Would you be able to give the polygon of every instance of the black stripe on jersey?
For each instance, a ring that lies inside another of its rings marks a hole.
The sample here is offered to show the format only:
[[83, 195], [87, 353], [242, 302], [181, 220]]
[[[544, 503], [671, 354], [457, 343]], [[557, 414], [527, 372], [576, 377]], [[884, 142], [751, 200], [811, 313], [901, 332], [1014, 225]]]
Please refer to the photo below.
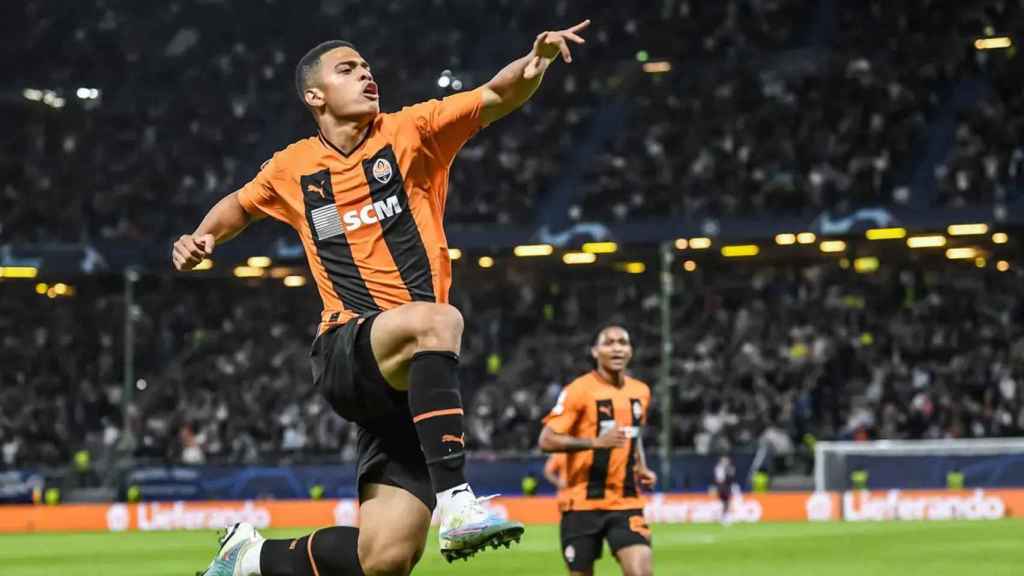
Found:
[[[630, 439], [628, 447], [628, 457], [623, 484], [623, 497], [635, 497], [638, 495], [636, 483], [636, 477], [633, 471], [636, 463], [636, 454], [638, 438], [634, 437]], [[633, 428], [639, 432], [640, 430], [642, 411], [642, 402], [638, 399], [630, 399], [632, 423]]]
[[363, 161], [363, 167], [373, 203], [378, 209], [378, 222], [383, 232], [384, 239], [398, 270], [399, 274], [413, 301], [436, 302], [428, 255], [418, 228], [411, 211], [401, 172], [392, 147], [387, 145], [371, 158]]
[[330, 172], [327, 168], [318, 172], [300, 177], [300, 184], [302, 188], [306, 218], [317, 253], [337, 294], [345, 308], [359, 313], [363, 313], [380, 310], [372, 296], [355, 262], [348, 239], [344, 233], [322, 239], [318, 237], [312, 211], [329, 205], [333, 206], [335, 202]]
[[[587, 486], [587, 500], [604, 499], [612, 448], [594, 449]], [[596, 433], [599, 437], [608, 425], [602, 426], [604, 422], [611, 421], [613, 427], [615, 426], [614, 407], [611, 399], [596, 400], [597, 408], [597, 428]]]

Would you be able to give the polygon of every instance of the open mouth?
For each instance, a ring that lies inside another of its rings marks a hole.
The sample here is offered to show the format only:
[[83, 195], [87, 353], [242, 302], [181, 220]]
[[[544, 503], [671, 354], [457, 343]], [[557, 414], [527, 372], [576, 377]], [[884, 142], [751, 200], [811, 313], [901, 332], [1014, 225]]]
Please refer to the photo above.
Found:
[[378, 88], [375, 83], [371, 82], [365, 86], [362, 94], [373, 99], [377, 99], [379, 94], [378, 93]]

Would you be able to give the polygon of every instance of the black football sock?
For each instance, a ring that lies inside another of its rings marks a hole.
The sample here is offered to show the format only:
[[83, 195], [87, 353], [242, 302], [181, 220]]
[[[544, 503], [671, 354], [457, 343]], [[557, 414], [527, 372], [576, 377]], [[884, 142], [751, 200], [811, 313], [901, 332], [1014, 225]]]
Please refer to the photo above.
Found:
[[365, 576], [358, 558], [358, 529], [353, 527], [327, 527], [297, 539], [267, 540], [263, 543], [260, 559], [261, 576]]
[[423, 351], [415, 354], [411, 360], [409, 372], [409, 405], [423, 452], [425, 456], [435, 493], [440, 493], [465, 483], [464, 469], [464, 416], [457, 370], [459, 357], [454, 353], [447, 351]]

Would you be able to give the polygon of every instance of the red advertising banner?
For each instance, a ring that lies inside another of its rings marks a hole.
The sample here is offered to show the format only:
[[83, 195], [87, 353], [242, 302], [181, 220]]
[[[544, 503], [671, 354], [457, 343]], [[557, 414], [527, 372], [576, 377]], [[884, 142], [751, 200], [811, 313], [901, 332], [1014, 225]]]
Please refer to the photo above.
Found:
[[[68, 505], [16, 505], [0, 507], [0, 532], [48, 532], [207, 529], [218, 529], [239, 521], [249, 522], [259, 528], [274, 527], [295, 528], [334, 525], [357, 525], [359, 504], [353, 500], [296, 501], [230, 501]], [[817, 493], [806, 492], [749, 494], [734, 497], [730, 506], [730, 521], [740, 523], [824, 521], [842, 520], [859, 521], [973, 519], [994, 519], [1006, 517], [1024, 517], [1024, 490], [896, 491]], [[715, 497], [705, 495], [657, 494], [650, 497], [644, 511], [648, 521], [654, 523], [699, 523], [721, 521], [722, 505]], [[553, 497], [502, 497], [487, 502], [496, 513], [531, 524], [550, 524], [559, 522], [559, 510]]]
[[847, 492], [842, 495], [842, 519], [846, 521], [935, 520], [963, 519], [976, 520], [987, 520], [1011, 517], [1024, 517], [1024, 490], [977, 490], [957, 491], [903, 491], [899, 490]]
[[[730, 502], [730, 521], [740, 523], [812, 521], [825, 521], [838, 519], [839, 499], [836, 493], [782, 492], [776, 493], [749, 494], [735, 496]], [[650, 523], [690, 523], [717, 522], [722, 519], [722, 504], [716, 497], [700, 495], [654, 495], [645, 508], [645, 515]]]
[[326, 501], [229, 501], [70, 505], [49, 506], [39, 505], [20, 505], [0, 507], [0, 532], [101, 531], [203, 529], [219, 529], [240, 521], [249, 522], [259, 528], [274, 527], [302, 527], [336, 525], [356, 525], [358, 504], [351, 500], [330, 500]]

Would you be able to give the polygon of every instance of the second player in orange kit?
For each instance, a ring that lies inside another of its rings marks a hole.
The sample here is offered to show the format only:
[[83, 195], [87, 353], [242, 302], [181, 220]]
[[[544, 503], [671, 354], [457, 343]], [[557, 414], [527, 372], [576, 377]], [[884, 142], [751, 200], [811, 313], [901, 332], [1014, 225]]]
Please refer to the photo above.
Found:
[[606, 540], [619, 563], [625, 576], [649, 576], [652, 572], [651, 534], [643, 515], [644, 501], [641, 488], [652, 488], [658, 476], [646, 466], [642, 442], [642, 427], [646, 421], [650, 398], [650, 388], [645, 383], [627, 375], [626, 370], [634, 352], [628, 331], [612, 324], [599, 332], [590, 350], [597, 368], [581, 376], [565, 387], [547, 418], [538, 443], [543, 452], [565, 453], [565, 480], [558, 493], [558, 500], [562, 515], [560, 530], [563, 557], [572, 576], [589, 576]]

